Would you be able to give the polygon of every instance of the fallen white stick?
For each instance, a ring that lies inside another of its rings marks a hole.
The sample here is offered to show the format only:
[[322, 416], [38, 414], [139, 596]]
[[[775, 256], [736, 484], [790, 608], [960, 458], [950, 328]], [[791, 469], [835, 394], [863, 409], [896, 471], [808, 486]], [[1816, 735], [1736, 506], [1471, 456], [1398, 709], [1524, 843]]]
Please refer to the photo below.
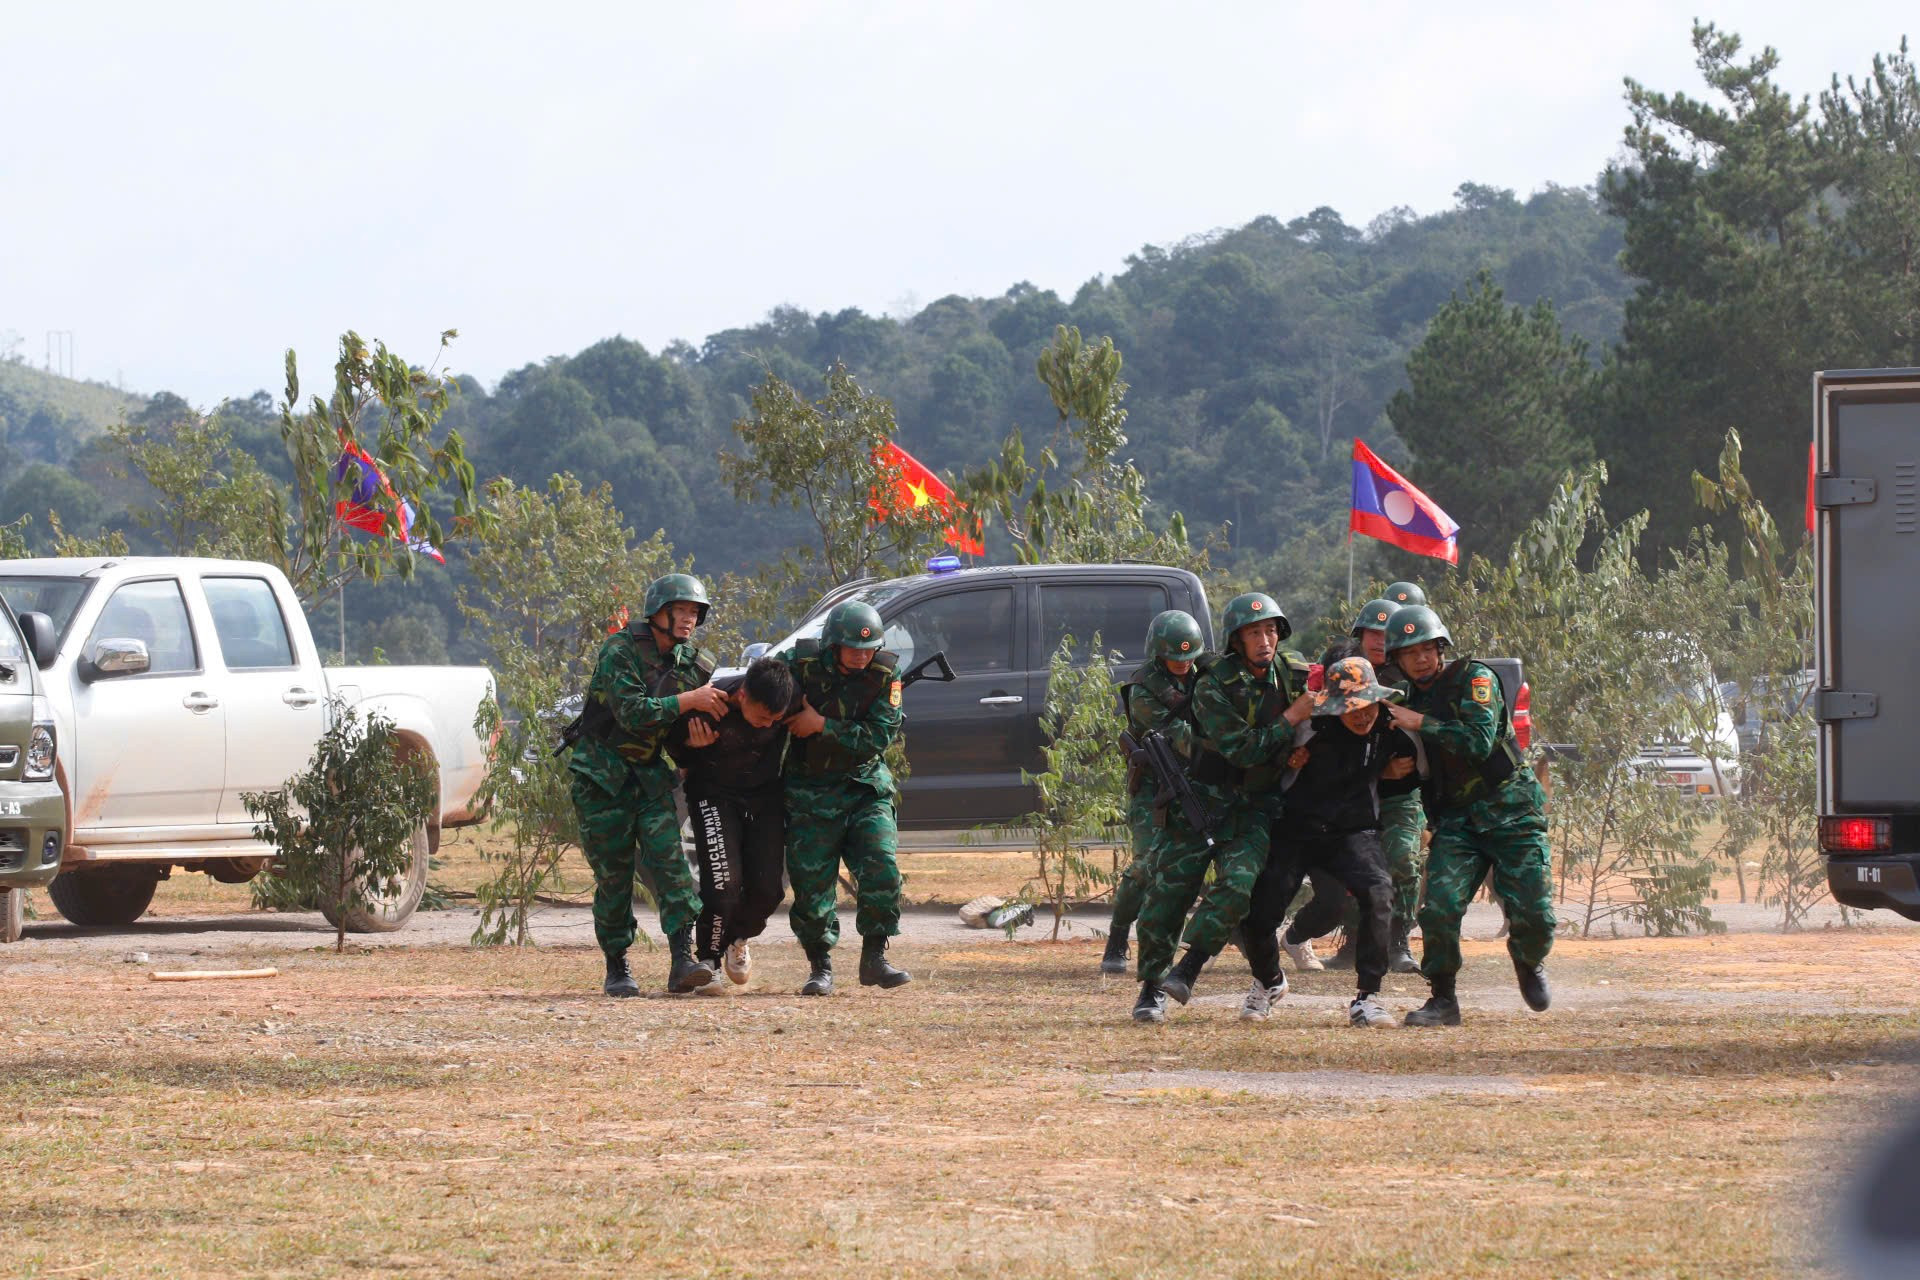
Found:
[[241, 970], [151, 971], [150, 978], [154, 981], [192, 981], [222, 979], [244, 979], [267, 978], [277, 976], [278, 970], [274, 966], [259, 969]]

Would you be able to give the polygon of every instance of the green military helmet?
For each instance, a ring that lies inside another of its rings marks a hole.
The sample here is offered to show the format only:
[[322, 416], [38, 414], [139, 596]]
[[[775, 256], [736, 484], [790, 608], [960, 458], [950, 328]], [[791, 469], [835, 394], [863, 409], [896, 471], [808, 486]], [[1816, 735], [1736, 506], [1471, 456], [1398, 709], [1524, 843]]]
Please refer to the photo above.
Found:
[[1428, 605], [1428, 599], [1424, 589], [1416, 583], [1402, 580], [1392, 583], [1385, 589], [1384, 596], [1397, 607], [1408, 605]]
[[703, 624], [709, 611], [710, 603], [703, 584], [697, 577], [683, 573], [671, 573], [653, 580], [646, 589], [642, 607], [643, 614], [649, 619], [672, 603], [683, 601], [694, 603], [698, 609], [696, 625]]
[[872, 606], [860, 601], [846, 601], [834, 607], [827, 616], [822, 633], [822, 643], [830, 646], [839, 645], [862, 650], [876, 650], [882, 647], [883, 624], [877, 612]]
[[1167, 610], [1157, 614], [1150, 624], [1147, 636], [1146, 652], [1149, 660], [1192, 661], [1204, 650], [1204, 640], [1198, 621], [1182, 610]]
[[1423, 604], [1403, 606], [1394, 611], [1386, 626], [1385, 649], [1388, 654], [1431, 640], [1438, 640], [1444, 648], [1452, 645], [1450, 633], [1435, 611]]
[[1350, 630], [1350, 635], [1357, 636], [1364, 630], [1385, 630], [1390, 617], [1400, 606], [1390, 599], [1377, 598], [1367, 602], [1359, 611]]
[[1223, 622], [1223, 634], [1228, 641], [1239, 628], [1253, 623], [1272, 619], [1278, 623], [1278, 638], [1283, 641], [1291, 635], [1291, 627], [1282, 609], [1272, 597], [1262, 592], [1247, 592], [1232, 598], [1226, 606]]

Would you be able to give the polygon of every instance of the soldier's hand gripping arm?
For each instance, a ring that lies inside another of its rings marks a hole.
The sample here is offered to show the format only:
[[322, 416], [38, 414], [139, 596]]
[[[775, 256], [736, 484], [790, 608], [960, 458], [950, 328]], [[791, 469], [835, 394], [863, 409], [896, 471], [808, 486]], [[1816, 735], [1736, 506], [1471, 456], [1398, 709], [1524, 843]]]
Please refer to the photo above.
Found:
[[863, 758], [870, 759], [879, 757], [897, 736], [903, 719], [901, 710], [893, 701], [890, 691], [875, 698], [862, 717], [842, 719], [826, 717], [819, 736]]
[[[1256, 726], [1246, 722], [1217, 681], [1203, 678], [1196, 687], [1194, 697], [1194, 716], [1201, 732], [1215, 743], [1221, 755], [1236, 767], [1249, 768], [1273, 761], [1282, 752], [1291, 749], [1296, 721], [1292, 718], [1296, 707], [1289, 707], [1287, 716], [1267, 726]], [[1299, 718], [1307, 718], [1304, 711]]]
[[1502, 698], [1497, 679], [1488, 668], [1475, 664], [1468, 673], [1468, 695], [1459, 701], [1459, 719], [1444, 719], [1411, 711], [1400, 705], [1391, 705], [1389, 711], [1397, 727], [1420, 734], [1422, 738], [1466, 760], [1483, 761], [1493, 752], [1498, 732], [1498, 714], [1493, 699]]

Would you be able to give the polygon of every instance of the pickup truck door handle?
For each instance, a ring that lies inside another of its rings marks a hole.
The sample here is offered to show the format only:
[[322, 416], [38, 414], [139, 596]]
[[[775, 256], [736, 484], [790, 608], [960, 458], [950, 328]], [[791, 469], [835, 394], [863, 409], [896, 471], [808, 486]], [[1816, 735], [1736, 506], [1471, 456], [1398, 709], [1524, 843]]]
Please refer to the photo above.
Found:
[[995, 695], [978, 699], [979, 704], [985, 706], [1005, 706], [1023, 704], [1024, 698], [1020, 695]]
[[201, 691], [193, 691], [182, 698], [182, 706], [196, 713], [202, 713], [220, 706], [218, 698], [209, 695]]
[[282, 696], [282, 701], [291, 707], [298, 708], [304, 708], [312, 705], [318, 701], [318, 695], [300, 687], [293, 687], [285, 691]]

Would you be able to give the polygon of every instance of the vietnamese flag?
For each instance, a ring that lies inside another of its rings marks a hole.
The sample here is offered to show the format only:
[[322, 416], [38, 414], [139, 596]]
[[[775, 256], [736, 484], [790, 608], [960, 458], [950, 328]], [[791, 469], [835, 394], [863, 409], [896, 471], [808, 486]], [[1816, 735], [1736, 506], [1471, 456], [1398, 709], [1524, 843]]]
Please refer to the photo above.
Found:
[[951, 489], [920, 462], [892, 441], [887, 441], [874, 452], [874, 461], [883, 468], [895, 473], [893, 500], [889, 505], [876, 493], [869, 500], [879, 520], [895, 512], [911, 511], [932, 505], [938, 512], [954, 516], [944, 535], [945, 541], [959, 551], [972, 556], [985, 555], [985, 547], [978, 534], [977, 525], [957, 502]]
[[1457, 535], [1459, 526], [1436, 503], [1376, 456], [1359, 438], [1354, 439], [1350, 529], [1415, 553], [1458, 564]]

